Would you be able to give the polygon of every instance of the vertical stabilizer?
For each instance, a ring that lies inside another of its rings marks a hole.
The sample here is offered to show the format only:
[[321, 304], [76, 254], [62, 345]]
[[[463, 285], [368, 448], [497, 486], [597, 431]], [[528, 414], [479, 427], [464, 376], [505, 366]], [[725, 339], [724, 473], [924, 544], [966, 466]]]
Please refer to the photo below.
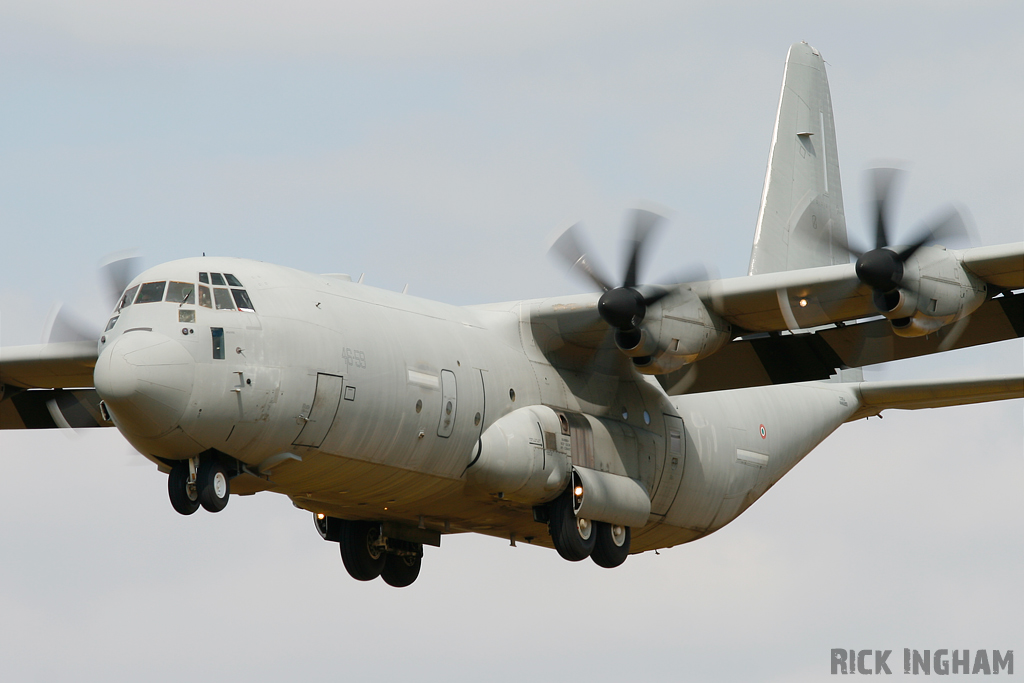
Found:
[[831, 99], [823, 60], [818, 51], [806, 43], [795, 43], [789, 50], [750, 262], [749, 275], [830, 265], [849, 262], [846, 228]]

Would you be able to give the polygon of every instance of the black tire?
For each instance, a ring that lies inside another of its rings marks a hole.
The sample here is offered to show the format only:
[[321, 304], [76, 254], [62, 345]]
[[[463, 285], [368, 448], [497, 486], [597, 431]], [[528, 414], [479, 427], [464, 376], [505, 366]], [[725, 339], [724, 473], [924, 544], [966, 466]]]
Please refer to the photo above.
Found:
[[211, 512], [218, 512], [224, 509], [227, 505], [230, 493], [230, 484], [226, 470], [221, 463], [214, 459], [202, 459], [197, 472], [197, 484], [199, 501], [203, 508]]
[[574, 562], [583, 560], [590, 556], [594, 548], [596, 540], [594, 525], [589, 520], [575, 517], [572, 504], [571, 491], [568, 490], [552, 503], [550, 508], [549, 529], [555, 548], [561, 557]]
[[195, 486], [188, 487], [189, 471], [188, 461], [179, 461], [172, 468], [168, 478], [168, 491], [171, 504], [175, 511], [183, 515], [190, 515], [197, 511], [200, 505], [198, 494]]
[[596, 522], [595, 527], [595, 544], [591, 557], [594, 562], [604, 568], [614, 568], [620, 566], [625, 560], [629, 554], [631, 538], [630, 527], [600, 522]]
[[354, 578], [361, 581], [370, 581], [381, 575], [387, 557], [384, 549], [376, 546], [376, 542], [380, 535], [380, 524], [370, 522], [341, 520], [339, 542], [341, 557], [348, 573]]
[[413, 556], [388, 554], [380, 577], [389, 585], [398, 588], [406, 587], [412, 584], [419, 575], [422, 559], [422, 555]]

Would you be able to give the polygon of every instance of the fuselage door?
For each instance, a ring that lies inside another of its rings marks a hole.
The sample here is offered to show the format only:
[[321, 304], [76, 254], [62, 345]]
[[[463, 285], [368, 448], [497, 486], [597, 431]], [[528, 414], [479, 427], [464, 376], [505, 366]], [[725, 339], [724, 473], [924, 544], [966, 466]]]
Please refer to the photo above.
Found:
[[317, 448], [322, 444], [336, 417], [342, 393], [343, 383], [343, 376], [322, 373], [317, 373], [316, 386], [313, 402], [305, 418], [305, 424], [292, 445], [307, 446]]
[[666, 437], [666, 455], [655, 494], [651, 506], [651, 513], [664, 516], [670, 508], [677, 494], [684, 463], [684, 427], [682, 419], [677, 416], [665, 415]]
[[441, 412], [437, 433], [438, 436], [446, 438], [452, 435], [455, 422], [457, 407], [457, 395], [456, 378], [453, 372], [449, 370], [441, 370], [441, 387], [442, 391]]

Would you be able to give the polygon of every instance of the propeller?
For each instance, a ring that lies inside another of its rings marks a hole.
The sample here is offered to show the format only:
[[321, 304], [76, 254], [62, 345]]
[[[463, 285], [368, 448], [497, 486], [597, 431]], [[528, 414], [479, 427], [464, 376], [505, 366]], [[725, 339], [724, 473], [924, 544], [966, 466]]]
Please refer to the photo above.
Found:
[[632, 233], [623, 281], [620, 286], [615, 286], [588, 257], [581, 240], [581, 224], [576, 223], [562, 233], [552, 246], [551, 250], [570, 266], [570, 270], [578, 270], [603, 292], [597, 306], [599, 315], [615, 332], [616, 343], [622, 348], [628, 349], [635, 348], [641, 341], [641, 327], [648, 308], [672, 293], [674, 289], [639, 285], [638, 278], [643, 252], [649, 238], [663, 217], [650, 211], [636, 208], [632, 215]]
[[875, 248], [863, 251], [848, 247], [844, 248], [857, 259], [855, 266], [858, 279], [878, 293], [885, 295], [902, 287], [911, 291], [916, 291], [910, 283], [904, 281], [904, 265], [921, 247], [939, 240], [966, 234], [966, 226], [960, 213], [954, 208], [950, 208], [937, 219], [925, 225], [909, 245], [893, 247], [890, 237], [889, 207], [895, 184], [903, 174], [900, 170], [889, 168], [878, 168], [870, 171], [872, 184], [875, 225]]
[[[43, 342], [48, 343], [82, 341], [97, 341], [102, 333], [102, 327], [93, 322], [87, 322], [82, 315], [77, 314], [68, 306], [58, 303], [51, 310], [43, 335]], [[109, 255], [101, 260], [98, 268], [99, 276], [103, 284], [108, 311], [114, 308], [127, 285], [141, 270], [142, 259], [133, 252], [118, 252]]]

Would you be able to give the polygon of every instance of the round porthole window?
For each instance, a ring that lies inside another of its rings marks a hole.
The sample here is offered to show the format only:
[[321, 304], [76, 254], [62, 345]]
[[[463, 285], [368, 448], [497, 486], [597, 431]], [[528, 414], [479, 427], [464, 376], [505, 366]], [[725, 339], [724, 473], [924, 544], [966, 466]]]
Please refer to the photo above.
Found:
[[446, 415], [451, 415], [453, 408], [453, 403], [450, 401], [448, 401], [445, 409]]
[[628, 420], [629, 414], [628, 415], [628, 411], [624, 406], [622, 409], [622, 419], [624, 420]]
[[510, 388], [509, 393], [510, 398], [513, 403], [516, 399], [516, 397], [514, 389]]
[[479, 426], [479, 425], [481, 421], [481, 415], [479, 412], [475, 414], [474, 421], [474, 426]]
[[415, 409], [416, 413], [420, 413], [422, 409], [422, 400], [417, 400], [416, 404], [415, 405]]
[[643, 417], [645, 425], [650, 425], [651, 421], [650, 415], [648, 411], [645, 410], [643, 413]]

